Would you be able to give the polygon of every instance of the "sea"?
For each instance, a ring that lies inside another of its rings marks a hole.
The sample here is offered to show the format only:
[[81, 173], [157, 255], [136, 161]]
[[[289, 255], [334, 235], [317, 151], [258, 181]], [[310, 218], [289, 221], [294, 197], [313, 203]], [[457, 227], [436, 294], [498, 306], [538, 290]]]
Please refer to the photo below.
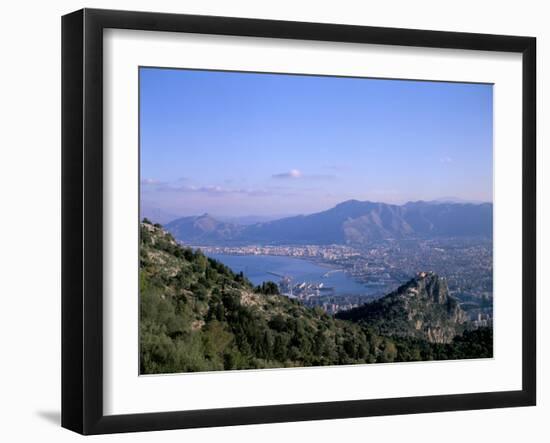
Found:
[[359, 282], [341, 269], [326, 266], [303, 259], [285, 256], [261, 255], [240, 255], [218, 254], [209, 254], [209, 256], [221, 262], [237, 273], [242, 272], [253, 284], [258, 285], [265, 281], [272, 281], [279, 283], [283, 276], [290, 277], [295, 285], [303, 282], [320, 284], [333, 289], [332, 294], [337, 295], [374, 295], [379, 289], [369, 287]]

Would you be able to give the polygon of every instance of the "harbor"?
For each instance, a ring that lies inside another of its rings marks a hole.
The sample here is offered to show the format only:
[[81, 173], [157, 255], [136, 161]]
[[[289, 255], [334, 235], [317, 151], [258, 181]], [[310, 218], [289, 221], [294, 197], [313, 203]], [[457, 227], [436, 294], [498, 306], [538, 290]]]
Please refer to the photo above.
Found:
[[375, 292], [374, 289], [357, 281], [342, 269], [331, 269], [308, 260], [284, 256], [256, 255], [209, 254], [209, 256], [225, 264], [235, 272], [242, 272], [253, 284], [258, 285], [265, 281], [274, 281], [279, 287], [281, 293], [290, 297], [304, 300], [325, 295], [337, 296], [350, 295], [369, 295]]

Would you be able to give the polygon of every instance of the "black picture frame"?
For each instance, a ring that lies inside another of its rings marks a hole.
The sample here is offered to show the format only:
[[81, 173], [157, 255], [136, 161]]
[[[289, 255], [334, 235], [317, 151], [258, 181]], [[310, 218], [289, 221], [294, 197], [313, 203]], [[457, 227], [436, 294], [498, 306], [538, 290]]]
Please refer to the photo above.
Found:
[[[343, 418], [525, 406], [536, 405], [536, 75], [536, 38], [526, 37], [402, 29], [206, 16], [84, 9], [64, 16], [62, 20], [62, 426], [82, 434], [96, 434]], [[103, 30], [108, 28], [309, 40], [509, 52], [522, 54], [523, 76], [522, 118], [523, 182], [523, 220], [522, 343], [522, 389], [516, 391], [476, 393], [265, 406], [118, 415], [103, 415], [102, 273], [103, 259], [103, 161], [103, 88]]]

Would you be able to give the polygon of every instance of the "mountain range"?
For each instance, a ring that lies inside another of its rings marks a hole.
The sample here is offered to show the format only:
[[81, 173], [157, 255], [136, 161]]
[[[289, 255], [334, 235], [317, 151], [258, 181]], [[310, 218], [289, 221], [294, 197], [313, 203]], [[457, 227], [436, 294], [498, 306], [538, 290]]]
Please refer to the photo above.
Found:
[[221, 221], [208, 214], [178, 218], [166, 224], [166, 229], [174, 235], [176, 239], [185, 243], [205, 245], [231, 245], [256, 243], [265, 244], [364, 244], [385, 239], [452, 237], [492, 237], [493, 213], [493, 203], [473, 203], [431, 202], [419, 201], [398, 205], [366, 201], [348, 200], [322, 212], [306, 215], [301, 215], [265, 222], [254, 223], [246, 225]]

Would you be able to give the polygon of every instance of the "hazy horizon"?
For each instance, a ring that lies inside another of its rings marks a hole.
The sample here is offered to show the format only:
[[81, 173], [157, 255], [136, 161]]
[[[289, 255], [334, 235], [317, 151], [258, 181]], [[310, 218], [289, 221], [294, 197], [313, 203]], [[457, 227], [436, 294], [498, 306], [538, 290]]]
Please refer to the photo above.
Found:
[[349, 199], [397, 204], [421, 200], [455, 199], [479, 202], [492, 202], [492, 85], [347, 78], [144, 68], [140, 68], [140, 165], [141, 187], [140, 201], [142, 213], [153, 212], [179, 217], [207, 213], [220, 217], [282, 217], [320, 212]]
[[[260, 215], [254, 214], [249, 214], [238, 216], [211, 213], [207, 212], [197, 213], [183, 213], [177, 214], [164, 212], [158, 208], [144, 207], [140, 207], [140, 219], [146, 218], [154, 222], [164, 223], [175, 220], [179, 218], [209, 216], [219, 221], [228, 222], [233, 222], [239, 224], [251, 224], [259, 222], [266, 222], [286, 218], [298, 216], [305, 216], [326, 211], [339, 204], [344, 203], [351, 200], [348, 200], [318, 211], [307, 213], [273, 214]], [[369, 201], [372, 203], [377, 203], [401, 206], [411, 203], [416, 203], [421, 202], [433, 204], [443, 203], [480, 205], [483, 204], [493, 204], [489, 201], [463, 201], [460, 199], [454, 199], [450, 197], [426, 201], [422, 200], [414, 201], [409, 201], [402, 203], [389, 203], [377, 201]]]

